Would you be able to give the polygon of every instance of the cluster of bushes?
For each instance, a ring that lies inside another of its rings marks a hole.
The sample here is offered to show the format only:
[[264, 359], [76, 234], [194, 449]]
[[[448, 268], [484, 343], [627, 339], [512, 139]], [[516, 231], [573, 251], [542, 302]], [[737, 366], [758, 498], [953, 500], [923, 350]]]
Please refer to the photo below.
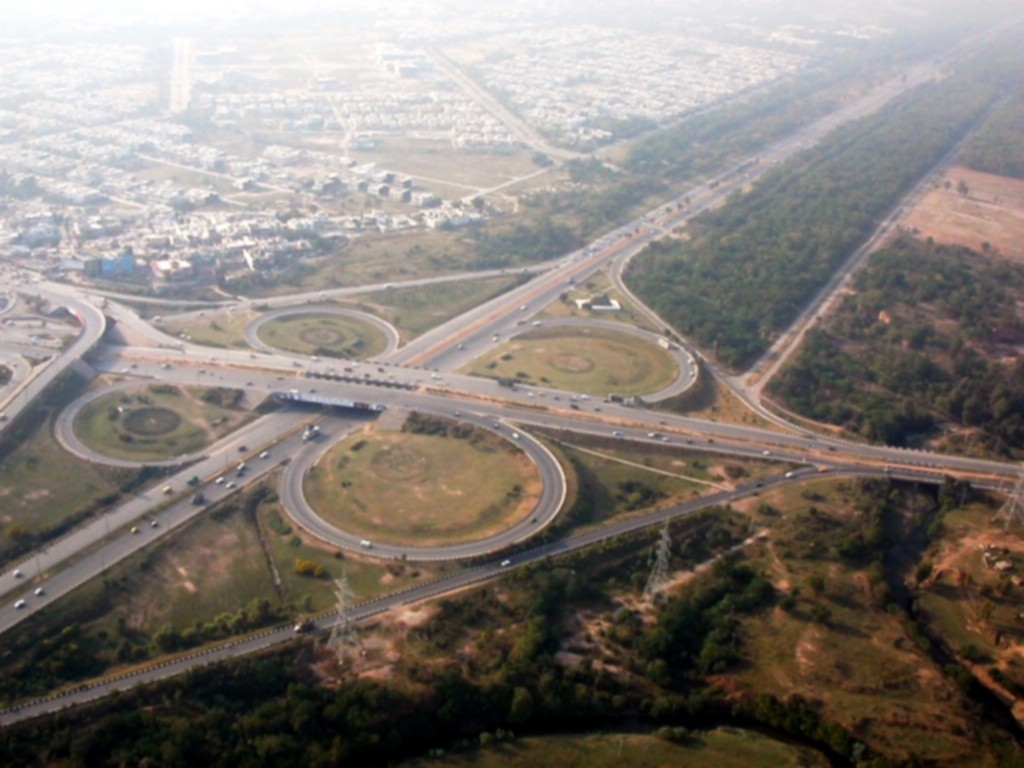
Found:
[[214, 387], [204, 391], [202, 395], [202, 400], [207, 403], [223, 408], [238, 408], [244, 395], [243, 391], [235, 388], [218, 387]]

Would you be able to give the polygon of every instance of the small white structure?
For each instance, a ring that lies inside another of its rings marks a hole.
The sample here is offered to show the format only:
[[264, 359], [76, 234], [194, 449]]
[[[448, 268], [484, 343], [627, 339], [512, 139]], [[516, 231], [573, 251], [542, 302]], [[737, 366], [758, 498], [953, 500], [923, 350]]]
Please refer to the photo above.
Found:
[[621, 305], [617, 300], [609, 298], [606, 294], [597, 294], [587, 298], [574, 300], [578, 309], [596, 311], [621, 311]]

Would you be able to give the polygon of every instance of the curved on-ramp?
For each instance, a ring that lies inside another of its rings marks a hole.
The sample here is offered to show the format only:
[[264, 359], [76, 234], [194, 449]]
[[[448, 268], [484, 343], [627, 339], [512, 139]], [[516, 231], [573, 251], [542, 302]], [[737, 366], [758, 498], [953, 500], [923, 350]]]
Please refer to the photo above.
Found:
[[[529, 326], [518, 329], [509, 335], [510, 339], [526, 335], [531, 332], [545, 329], [562, 327], [583, 329], [594, 328], [611, 331], [643, 339], [657, 346], [664, 337], [654, 332], [618, 321], [589, 318], [578, 318], [571, 317], [540, 320], [540, 326]], [[665, 352], [676, 360], [679, 372], [675, 380], [667, 386], [652, 393], [639, 396], [643, 401], [651, 403], [659, 402], [676, 396], [686, 391], [696, 383], [699, 370], [692, 355], [678, 345], [673, 345]]]
[[[397, 350], [400, 340], [399, 334], [393, 325], [374, 315], [358, 310], [341, 307], [311, 304], [300, 307], [292, 307], [271, 311], [255, 319], [246, 326], [244, 333], [245, 341], [253, 348], [266, 353], [277, 354], [290, 351], [267, 344], [258, 337], [259, 329], [267, 322], [287, 316], [314, 314], [328, 314], [344, 316], [369, 324], [385, 336], [385, 349], [370, 360], [375, 360], [392, 354]], [[309, 357], [302, 354], [303, 358]]]
[[451, 413], [438, 411], [434, 415], [462, 420], [511, 441], [528, 456], [540, 472], [542, 484], [541, 496], [533, 510], [523, 519], [497, 534], [468, 542], [432, 547], [422, 547], [376, 542], [369, 548], [363, 544], [363, 537], [345, 532], [325, 521], [312, 508], [305, 497], [302, 486], [304, 477], [312, 466], [349, 431], [344, 431], [328, 440], [308, 443], [305, 449], [290, 461], [281, 476], [279, 494], [282, 505], [297, 525], [323, 541], [341, 549], [382, 557], [418, 561], [438, 561], [464, 559], [486, 555], [523, 541], [543, 530], [555, 520], [566, 499], [567, 483], [561, 465], [549, 450], [533, 437], [521, 431], [512, 432], [512, 438], [481, 417], [465, 414], [455, 417]]
[[59, 444], [68, 452], [86, 461], [124, 468], [136, 468], [144, 466], [171, 467], [203, 458], [210, 447], [198, 452], [162, 460], [125, 459], [108, 456], [93, 449], [81, 442], [74, 430], [74, 421], [81, 410], [94, 401], [118, 391], [145, 386], [153, 382], [147, 379], [118, 382], [107, 387], [89, 392], [78, 398], [61, 411], [55, 422], [54, 433]]

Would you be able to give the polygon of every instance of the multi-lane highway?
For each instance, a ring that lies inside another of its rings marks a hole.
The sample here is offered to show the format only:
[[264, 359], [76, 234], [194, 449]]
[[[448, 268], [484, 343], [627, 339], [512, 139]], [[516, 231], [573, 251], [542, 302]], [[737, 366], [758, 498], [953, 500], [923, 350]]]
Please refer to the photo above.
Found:
[[[122, 376], [125, 386], [152, 381], [237, 387], [253, 402], [283, 390], [293, 399], [332, 398], [428, 412], [466, 420], [498, 433], [527, 452], [540, 471], [545, 491], [532, 513], [496, 536], [455, 546], [420, 550], [377, 542], [368, 547], [362, 540], [329, 526], [312, 511], [300, 492], [305, 472], [329, 446], [329, 440], [303, 441], [297, 431], [315, 414], [292, 404], [260, 419], [198, 456], [175, 457], [161, 483], [38, 551], [0, 575], [0, 633], [200, 514], [206, 505], [192, 502], [197, 489], [212, 503], [261, 478], [286, 459], [279, 497], [298, 525], [334, 545], [380, 556], [434, 559], [478, 557], [520, 546], [555, 518], [564, 502], [566, 482], [557, 460], [523, 428], [537, 428], [781, 461], [788, 470], [763, 483], [764, 487], [800, 481], [823, 466], [840, 473], [894, 476], [937, 483], [945, 472], [959, 472], [981, 483], [1014, 478], [1017, 468], [1000, 462], [819, 439], [778, 420], [780, 431], [695, 419], [601, 400], [586, 393], [525, 386], [503, 387], [493, 381], [452, 373], [519, 333], [554, 322], [537, 316], [563, 292], [611, 264], [614, 284], [659, 331], [666, 324], [630, 294], [621, 280], [622, 268], [644, 247], [730, 195], [842, 123], [878, 108], [898, 92], [935, 74], [933, 62], [876, 89], [863, 98], [648, 214], [622, 225], [587, 247], [524, 271], [529, 281], [447, 322], [402, 347], [393, 328], [374, 318], [389, 343], [379, 360], [344, 365], [283, 353], [257, 341], [247, 350], [211, 350], [173, 338], [115, 301], [106, 305], [106, 313], [146, 344], [107, 348], [89, 358], [95, 369]], [[533, 562], [758, 491], [760, 484], [736, 488], [630, 519], [575, 537], [544, 544], [421, 587], [358, 607], [353, 618], [363, 618], [393, 606], [458, 589], [526, 562]], [[84, 326], [78, 338], [35, 375], [23, 377], [8, 394], [8, 416], [15, 417], [55, 377], [95, 348], [106, 328], [106, 315], [78, 287], [36, 282], [23, 290], [69, 308]], [[1, 725], [96, 697], [117, 688], [175, 674], [204, 663], [268, 647], [292, 637], [291, 628], [281, 628], [218, 649], [140, 671], [128, 679], [104, 683], [56, 700], [37, 703], [0, 715]], [[305, 307], [286, 311], [320, 311], [310, 304], [327, 298], [399, 287], [380, 284], [235, 304], [242, 308]], [[57, 423], [60, 442], [85, 459], [109, 463], [74, 437], [74, 415], [93, 393], [69, 406]], [[650, 401], [680, 393], [695, 380], [694, 349], [675, 350], [680, 375], [670, 388], [648, 395]], [[324, 432], [337, 439], [357, 422], [337, 415], [324, 420]], [[409, 281], [412, 286], [476, 277], [480, 274]], [[233, 469], [240, 457], [247, 457], [250, 470], [242, 474]], [[643, 330], [619, 329], [638, 336], [652, 336]]]

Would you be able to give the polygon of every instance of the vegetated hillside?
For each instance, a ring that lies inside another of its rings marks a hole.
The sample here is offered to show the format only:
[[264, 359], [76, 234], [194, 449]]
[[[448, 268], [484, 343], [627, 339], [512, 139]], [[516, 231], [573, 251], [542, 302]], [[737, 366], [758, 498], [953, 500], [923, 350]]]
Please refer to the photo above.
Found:
[[[470, 751], [530, 734], [638, 728], [686, 744], [707, 723], [752, 726], [818, 750], [834, 763], [874, 768], [928, 764], [992, 767], [1017, 764], [1023, 755], [1004, 707], [978, 693], [973, 677], [955, 662], [943, 666], [913, 615], [900, 609], [889, 587], [901, 578], [886, 555], [913, 535], [929, 537], [952, 508], [978, 502], [969, 488], [952, 484], [938, 491], [883, 481], [845, 481], [815, 477], [800, 495], [788, 488], [766, 496], [745, 515], [725, 508], [673, 525], [670, 574], [681, 579], [653, 605], [639, 598], [648, 575], [654, 534], [616, 541], [556, 563], [509, 571], [503, 580], [417, 609], [361, 633], [364, 650], [340, 667], [332, 653], [311, 642], [261, 658], [223, 665], [102, 702], [99, 706], [9, 730], [0, 744], [0, 760], [5, 766], [54, 765], [276, 766], [387, 765], [430, 749]], [[689, 570], [734, 547], [739, 551], [697, 576]]]
[[693, 222], [689, 241], [655, 243], [635, 261], [629, 279], [641, 297], [684, 334], [701, 344], [726, 364], [737, 368], [750, 363], [769, 346], [774, 333], [787, 326], [842, 262], [876, 226], [881, 216], [954, 145], [976, 120], [993, 96], [992, 90], [963, 77], [919, 88], [896, 101], [881, 113], [838, 130], [818, 146], [763, 178], [754, 191]]
[[962, 164], [974, 170], [1005, 176], [1024, 178], [1024, 94], [1019, 94], [1015, 99], [1002, 104], [996, 109], [978, 132], [966, 145], [961, 156]]
[[876, 255], [854, 280], [855, 294], [846, 297], [824, 326], [809, 331], [798, 354], [769, 385], [769, 391], [797, 413], [851, 429], [872, 440], [901, 445], [947, 421], [970, 428], [987, 447], [1007, 454], [1024, 448], [1024, 358], [1019, 354], [1024, 341], [1024, 317], [1019, 304], [1024, 298], [1024, 266], [985, 256], [965, 249], [902, 237]]

